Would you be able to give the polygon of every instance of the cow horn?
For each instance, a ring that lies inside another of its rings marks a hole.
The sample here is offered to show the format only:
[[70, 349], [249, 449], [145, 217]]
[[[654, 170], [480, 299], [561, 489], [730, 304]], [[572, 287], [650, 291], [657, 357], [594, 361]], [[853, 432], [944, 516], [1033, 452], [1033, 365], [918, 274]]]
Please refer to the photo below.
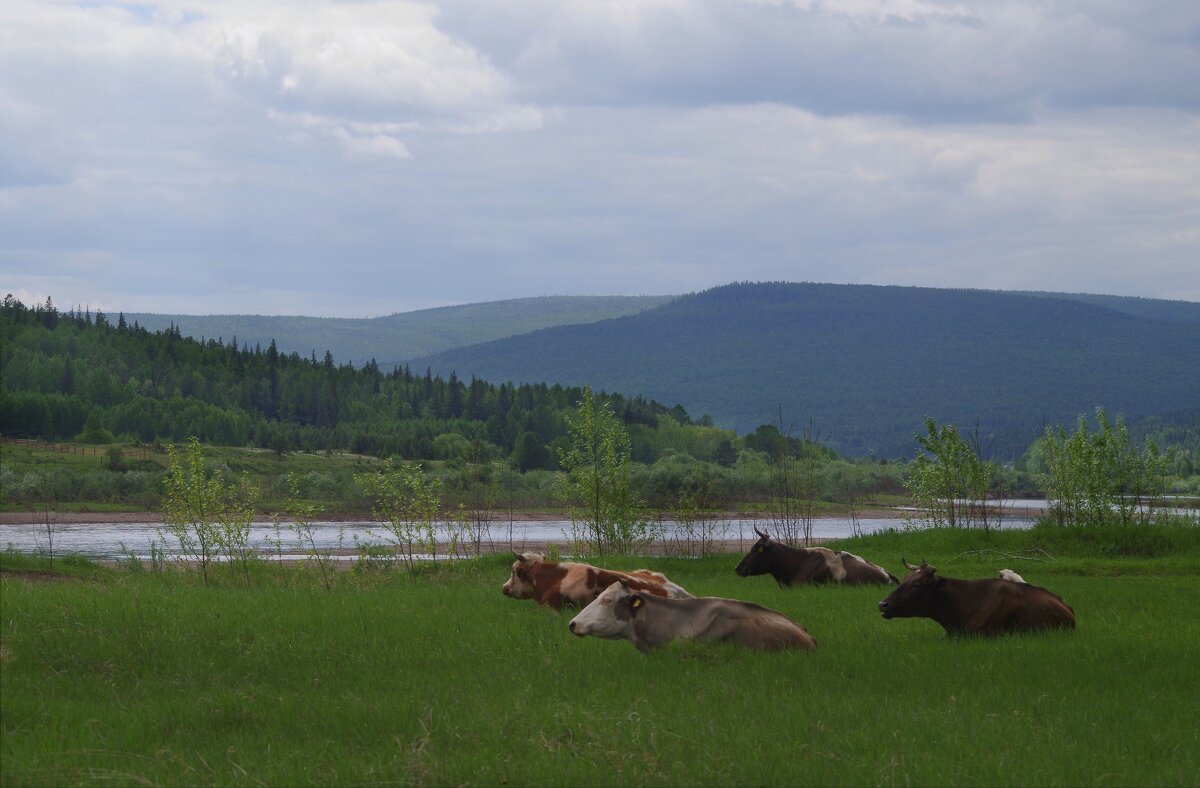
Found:
[[904, 558], [902, 556], [902, 563], [905, 568], [912, 571], [918, 570], [920, 567], [914, 565], [910, 563]]
[[755, 533], [761, 538], [769, 538], [768, 532], [760, 531], [755, 525], [753, 528]]
[[513, 553], [515, 555], [516, 559], [520, 561], [524, 561], [526, 559], [525, 558], [524, 554], [514, 550]]

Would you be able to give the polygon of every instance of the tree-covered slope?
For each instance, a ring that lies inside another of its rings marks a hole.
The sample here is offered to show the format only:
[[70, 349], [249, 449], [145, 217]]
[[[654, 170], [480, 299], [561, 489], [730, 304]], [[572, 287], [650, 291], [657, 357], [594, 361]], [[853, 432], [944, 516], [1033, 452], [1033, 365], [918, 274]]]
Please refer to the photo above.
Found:
[[[584, 393], [578, 388], [543, 385], [493, 385], [479, 379], [442, 378], [403, 367], [385, 371], [371, 361], [361, 367], [336, 364], [329, 352], [321, 359], [279, 352], [274, 341], [264, 348], [209, 339], [203, 342], [182, 336], [177, 329], [153, 332], [119, 317], [115, 325], [103, 314], [60, 313], [50, 302], [29, 309], [9, 294], [0, 305], [0, 435], [56, 441], [78, 439], [96, 444], [113, 441], [177, 442], [193, 436], [206, 443], [287, 450], [347, 449], [357, 453], [407, 458], [481, 461], [510, 458], [521, 469], [554, 467], [556, 450], [568, 439], [565, 414], [572, 413]], [[714, 428], [690, 425], [681, 410], [608, 392], [600, 397], [636, 434], [641, 455], [651, 461], [670, 447], [666, 434], [711, 447], [730, 436]]]
[[265, 347], [274, 339], [280, 352], [322, 356], [328, 350], [337, 360], [361, 365], [374, 358], [384, 370], [411, 359], [459, 347], [520, 334], [557, 325], [583, 323], [638, 313], [669, 301], [674, 296], [545, 296], [436, 308], [365, 319], [247, 315], [189, 315], [125, 313], [126, 320], [155, 332], [175, 326], [184, 337], [231, 340], [235, 337], [241, 345]]
[[810, 420], [840, 451], [894, 456], [911, 452], [912, 438], [926, 415], [970, 429], [978, 422], [987, 443], [1002, 456], [1022, 451], [1046, 424], [1070, 423], [1099, 404], [1132, 419], [1195, 406], [1200, 397], [1200, 325], [1145, 319], [1077, 300], [994, 292], [895, 287], [775, 283], [731, 285], [683, 297], [642, 314], [585, 325], [558, 327], [415, 360], [414, 365], [499, 380], [581, 383], [682, 403], [692, 415], [710, 414], [718, 424], [747, 431], [782, 412], [785, 423], [800, 429]]

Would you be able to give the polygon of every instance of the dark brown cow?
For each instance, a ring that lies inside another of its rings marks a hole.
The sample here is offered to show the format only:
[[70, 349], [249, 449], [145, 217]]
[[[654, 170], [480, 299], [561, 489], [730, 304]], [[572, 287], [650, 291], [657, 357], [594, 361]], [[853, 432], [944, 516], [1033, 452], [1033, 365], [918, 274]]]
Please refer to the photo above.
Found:
[[670, 599], [644, 595], [622, 581], [611, 586], [569, 622], [569, 630], [578, 636], [592, 636], [607, 639], [627, 639], [637, 648], [644, 652], [677, 640], [694, 640], [704, 642], [728, 642], [751, 648], [770, 650], [787, 649], [815, 650], [816, 642], [804, 628], [781, 613], [753, 603], [712, 597]]
[[847, 585], [897, 583], [896, 579], [885, 570], [856, 555], [844, 551], [838, 552], [823, 547], [803, 548], [791, 547], [770, 539], [769, 534], [754, 528], [759, 538], [735, 569], [740, 576], [771, 574], [781, 586], [823, 583], [837, 583]]
[[911, 570], [896, 590], [878, 604], [884, 618], [922, 617], [932, 619], [942, 625], [949, 635], [973, 634], [994, 635], [1012, 632], [1057, 628], [1075, 628], [1075, 617], [1072, 609], [1058, 596], [1043, 588], [1008, 579], [988, 579], [966, 580], [940, 577], [927, 561], [916, 567], [903, 560], [905, 567]]
[[657, 596], [688, 599], [691, 595], [681, 587], [671, 582], [660, 573], [642, 569], [627, 572], [600, 568], [583, 563], [546, 561], [537, 553], [516, 553], [517, 560], [513, 564], [510, 578], [502, 587], [503, 594], [518, 599], [534, 599], [540, 604], [560, 609], [567, 604], [582, 608], [589, 604], [610, 585], [619, 581], [625, 581], [638, 591]]

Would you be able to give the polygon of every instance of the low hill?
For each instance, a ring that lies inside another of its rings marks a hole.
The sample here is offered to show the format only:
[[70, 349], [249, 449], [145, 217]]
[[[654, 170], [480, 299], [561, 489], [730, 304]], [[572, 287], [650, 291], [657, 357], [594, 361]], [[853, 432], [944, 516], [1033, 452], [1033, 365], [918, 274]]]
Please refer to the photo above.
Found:
[[282, 353], [296, 352], [306, 357], [315, 352], [320, 358], [328, 350], [338, 362], [350, 362], [360, 366], [373, 358], [386, 370], [416, 357], [565, 324], [577, 324], [633, 314], [664, 304], [675, 296], [543, 296], [436, 308], [362, 319], [293, 316], [231, 315], [186, 315], [143, 313], [125, 313], [126, 320], [154, 332], [175, 325], [185, 337], [231, 340], [236, 337], [240, 345], [267, 347], [273, 338]]
[[[641, 314], [581, 325], [557, 327], [417, 359], [415, 366], [491, 379], [583, 384], [682, 403], [692, 415], [710, 414], [718, 424], [745, 431], [783, 415], [784, 424], [800, 431], [810, 420], [833, 447], [848, 454], [894, 456], [911, 453], [914, 436], [926, 415], [970, 429], [978, 423], [986, 446], [1003, 459], [1024, 450], [1047, 424], [1068, 424], [1099, 405], [1132, 419], [1194, 407], [1200, 398], [1200, 319], [1151, 319], [1068, 296], [902, 287], [774, 283], [729, 285], [680, 298]], [[1185, 318], [1200, 315], [1200, 304], [1164, 301]]]

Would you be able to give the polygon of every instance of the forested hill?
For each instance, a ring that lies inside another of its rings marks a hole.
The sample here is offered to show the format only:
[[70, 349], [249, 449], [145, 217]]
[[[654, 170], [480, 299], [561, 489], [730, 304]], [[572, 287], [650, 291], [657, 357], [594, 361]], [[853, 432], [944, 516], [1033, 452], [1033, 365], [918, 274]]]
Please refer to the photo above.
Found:
[[413, 364], [500, 380], [580, 383], [680, 402], [693, 414], [710, 414], [718, 424], [744, 431], [783, 414], [784, 423], [802, 429], [810, 421], [834, 448], [846, 453], [891, 456], [911, 453], [914, 435], [926, 415], [970, 429], [978, 422], [987, 444], [1002, 457], [1020, 452], [1049, 424], [1070, 424], [1099, 405], [1132, 419], [1194, 407], [1200, 399], [1200, 324], [1147, 319], [1073, 299], [983, 291], [895, 287], [777, 283], [730, 285], [687, 296], [641, 314], [587, 325], [558, 327], [436, 355]]
[[[555, 449], [566, 446], [568, 427], [563, 415], [573, 412], [582, 396], [580, 388], [538, 384], [516, 386], [413, 371], [405, 367], [385, 371], [372, 362], [361, 367], [336, 363], [332, 357], [280, 352], [273, 342], [264, 347], [183, 337], [177, 329], [157, 332], [99, 313], [60, 313], [51, 303], [29, 309], [10, 295], [0, 308], [0, 434], [15, 437], [107, 443], [112, 441], [179, 442], [193, 435], [209, 444], [270, 448], [278, 451], [339, 449], [385, 457], [480, 461], [510, 458], [520, 470], [555, 467]], [[702, 459], [712, 459], [718, 445], [734, 436], [727, 431], [691, 423], [683, 409], [611, 393], [599, 396], [628, 426], [637, 452], [646, 462], [686, 446]]]
[[283, 354], [296, 352], [303, 356], [329, 351], [336, 360], [361, 366], [373, 359], [385, 370], [411, 359], [459, 347], [520, 334], [551, 326], [592, 322], [636, 313], [665, 303], [675, 296], [543, 296], [421, 310], [365, 319], [246, 315], [190, 315], [125, 313], [126, 320], [155, 332], [174, 327], [185, 337], [230, 340], [236, 338], [241, 345], [266, 347], [272, 340]]

